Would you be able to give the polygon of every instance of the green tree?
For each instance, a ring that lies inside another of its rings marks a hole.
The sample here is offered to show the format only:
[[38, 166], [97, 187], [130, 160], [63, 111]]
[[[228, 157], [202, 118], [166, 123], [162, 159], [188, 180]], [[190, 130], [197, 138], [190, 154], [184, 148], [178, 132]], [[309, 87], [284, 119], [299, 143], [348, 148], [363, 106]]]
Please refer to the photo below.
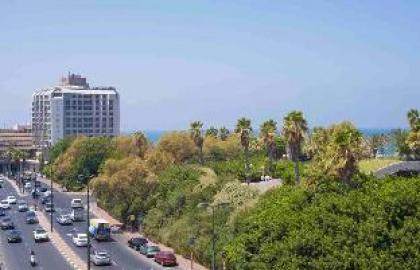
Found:
[[213, 137], [217, 138], [218, 136], [219, 130], [216, 128], [212, 126], [206, 130], [206, 137], [212, 136]]
[[219, 136], [222, 141], [226, 140], [228, 137], [230, 132], [229, 131], [226, 127], [221, 127], [219, 130]]
[[203, 123], [199, 121], [195, 121], [190, 124], [190, 134], [191, 138], [194, 142], [194, 143], [197, 148], [199, 152], [199, 160], [201, 165], [205, 164], [204, 163], [203, 150], [203, 146], [204, 140], [202, 132]]
[[143, 132], [139, 131], [133, 134], [134, 144], [137, 150], [138, 154], [137, 154], [140, 158], [144, 159], [146, 153], [150, 146], [150, 142], [148, 140], [146, 136]]
[[300, 183], [299, 168], [299, 159], [306, 132], [308, 131], [307, 122], [302, 112], [298, 111], [292, 111], [284, 117], [283, 124], [283, 134], [286, 140], [288, 148], [288, 153], [291, 160], [295, 162], [295, 177], [296, 177], [295, 181], [297, 185]]
[[276, 157], [276, 138], [277, 126], [277, 122], [271, 119], [266, 121], [260, 126], [260, 135], [262, 138], [264, 142], [266, 150], [266, 153], [269, 160], [269, 169], [271, 172], [272, 164], [273, 162]]
[[247, 181], [248, 185], [250, 181], [250, 172], [249, 155], [250, 139], [252, 131], [251, 122], [252, 121], [248, 119], [243, 117], [238, 120], [236, 125], [235, 132], [239, 134], [240, 134], [241, 144], [244, 150], [245, 162], [246, 181]]
[[358, 170], [358, 161], [361, 159], [363, 150], [362, 147], [362, 134], [349, 122], [344, 122], [333, 125], [326, 129], [318, 129], [314, 134], [315, 138], [314, 143], [320, 142], [316, 148], [317, 150], [314, 156], [314, 168], [318, 171], [318, 175], [323, 177], [327, 176], [339, 178], [345, 184], [349, 185], [353, 176]]
[[407, 140], [409, 133], [408, 131], [400, 129], [397, 129], [392, 132], [392, 137], [397, 151], [400, 158], [405, 159], [409, 158], [410, 152], [410, 148], [407, 143]]
[[195, 145], [189, 134], [185, 132], [170, 132], [163, 135], [159, 140], [157, 144], [157, 149], [170, 154], [174, 159], [175, 162], [178, 163], [184, 162], [191, 159], [194, 155], [195, 151]]
[[410, 109], [407, 114], [407, 118], [411, 129], [413, 131], [419, 131], [420, 129], [420, 118], [419, 111], [416, 109]]

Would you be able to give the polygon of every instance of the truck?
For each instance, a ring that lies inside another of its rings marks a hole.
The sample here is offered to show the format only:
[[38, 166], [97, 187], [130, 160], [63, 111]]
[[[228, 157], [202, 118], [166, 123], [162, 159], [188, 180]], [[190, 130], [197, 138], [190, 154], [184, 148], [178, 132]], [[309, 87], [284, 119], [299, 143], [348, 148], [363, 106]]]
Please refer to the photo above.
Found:
[[70, 213], [70, 217], [73, 222], [79, 222], [84, 220], [84, 209], [78, 208], [74, 208], [76, 209], [72, 209], [72, 211]]
[[89, 232], [91, 236], [95, 239], [99, 241], [106, 241], [110, 240], [111, 234], [110, 225], [106, 220], [102, 219], [91, 219], [90, 221]]

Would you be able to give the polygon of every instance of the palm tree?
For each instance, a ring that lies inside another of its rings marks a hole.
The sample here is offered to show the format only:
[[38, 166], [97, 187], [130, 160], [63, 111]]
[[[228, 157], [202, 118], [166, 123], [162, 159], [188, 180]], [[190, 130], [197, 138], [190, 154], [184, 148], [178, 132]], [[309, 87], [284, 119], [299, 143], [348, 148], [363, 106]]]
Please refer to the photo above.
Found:
[[135, 146], [138, 151], [137, 153], [140, 158], [144, 158], [147, 150], [149, 146], [149, 142], [146, 136], [143, 132], [139, 131], [138, 131], [133, 134], [134, 142]]
[[416, 131], [420, 130], [420, 118], [419, 111], [416, 109], [410, 109], [407, 114], [407, 118], [409, 122], [410, 127], [412, 131]]
[[291, 160], [295, 162], [295, 181], [298, 186], [300, 181], [299, 170], [299, 157], [301, 153], [302, 144], [303, 144], [306, 132], [308, 131], [307, 122], [302, 112], [298, 111], [292, 111], [284, 117], [283, 124], [283, 132], [286, 142], [287, 140], [288, 152], [289, 156]]
[[219, 136], [221, 140], [225, 141], [228, 137], [230, 132], [229, 131], [226, 127], [224, 127], [224, 126], [220, 128], [219, 132]]
[[212, 126], [210, 128], [206, 130], [206, 136], [211, 136], [217, 138], [219, 130], [216, 128]]
[[269, 120], [264, 122], [260, 127], [260, 135], [263, 139], [266, 147], [267, 155], [269, 159], [270, 167], [269, 165], [269, 170], [271, 170], [271, 166], [275, 157], [276, 151], [275, 152], [276, 148], [275, 136], [277, 129], [277, 122], [271, 119]]
[[204, 163], [203, 152], [203, 147], [204, 139], [202, 134], [202, 130], [203, 124], [201, 121], [195, 121], [190, 124], [190, 134], [191, 138], [194, 142], [199, 151], [199, 160], [201, 165], [205, 164]]
[[241, 144], [244, 149], [245, 159], [245, 166], [246, 180], [249, 185], [250, 182], [250, 177], [249, 179], [250, 174], [249, 153], [250, 140], [250, 136], [252, 131], [251, 122], [249, 119], [242, 117], [237, 122], [235, 129], [235, 133], [236, 133], [240, 134]]

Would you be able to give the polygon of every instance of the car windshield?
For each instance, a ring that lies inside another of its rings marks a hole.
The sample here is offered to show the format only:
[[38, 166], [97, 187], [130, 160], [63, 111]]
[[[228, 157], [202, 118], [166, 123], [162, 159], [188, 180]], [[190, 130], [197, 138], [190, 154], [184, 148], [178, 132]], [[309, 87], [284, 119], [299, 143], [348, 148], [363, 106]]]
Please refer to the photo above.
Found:
[[46, 233], [46, 231], [42, 229], [38, 229], [35, 231], [37, 234], [41, 234]]
[[81, 199], [74, 199], [73, 202], [76, 203], [81, 203]]
[[15, 230], [13, 230], [9, 233], [12, 235], [18, 235], [16, 236], [20, 235], [20, 232]]
[[28, 212], [27, 215], [27, 217], [34, 217], [35, 215], [35, 213], [33, 212]]
[[78, 235], [78, 238], [82, 240], [88, 239], [87, 238], [87, 236], [85, 235]]
[[2, 200], [1, 203], [6, 204], [9, 202], [6, 200]]
[[99, 251], [96, 253], [98, 256], [107, 257], [108, 255], [109, 254], [105, 251]]
[[8, 222], [12, 220], [9, 218], [5, 218], [1, 221], [6, 222]]

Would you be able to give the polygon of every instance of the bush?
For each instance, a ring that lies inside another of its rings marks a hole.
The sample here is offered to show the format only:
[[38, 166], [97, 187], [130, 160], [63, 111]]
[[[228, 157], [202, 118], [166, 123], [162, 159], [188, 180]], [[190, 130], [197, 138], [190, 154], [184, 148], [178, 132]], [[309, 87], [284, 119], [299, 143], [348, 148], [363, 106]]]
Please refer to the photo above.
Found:
[[234, 240], [226, 246], [230, 269], [365, 269], [369, 268], [380, 269], [416, 269], [420, 260], [420, 211], [420, 178], [412, 179], [391, 179], [379, 180], [372, 178], [360, 180], [358, 189], [351, 189], [341, 184], [336, 184], [332, 189], [321, 192], [312, 192], [296, 187], [285, 186], [268, 193], [251, 211], [247, 211], [238, 216], [234, 229], [237, 233]]

